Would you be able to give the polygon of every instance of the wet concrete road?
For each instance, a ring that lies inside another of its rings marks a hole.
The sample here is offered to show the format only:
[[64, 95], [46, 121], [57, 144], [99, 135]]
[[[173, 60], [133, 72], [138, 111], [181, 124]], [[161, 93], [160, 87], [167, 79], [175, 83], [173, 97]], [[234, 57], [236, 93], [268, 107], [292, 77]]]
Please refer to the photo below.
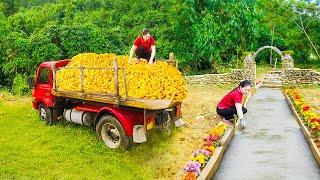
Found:
[[213, 179], [218, 180], [296, 180], [320, 180], [320, 168], [314, 158], [307, 142], [288, 106], [283, 95], [279, 89], [267, 89], [263, 88], [258, 90], [248, 105], [248, 112], [245, 116], [247, 123], [247, 133], [239, 133], [235, 135], [228, 148], [224, 156], [219, 169]]

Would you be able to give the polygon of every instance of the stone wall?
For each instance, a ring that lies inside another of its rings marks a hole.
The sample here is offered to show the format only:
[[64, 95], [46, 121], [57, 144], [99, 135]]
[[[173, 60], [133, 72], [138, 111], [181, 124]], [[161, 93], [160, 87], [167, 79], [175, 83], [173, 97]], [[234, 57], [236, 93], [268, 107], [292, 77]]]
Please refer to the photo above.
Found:
[[255, 61], [253, 61], [251, 54], [248, 54], [244, 59], [244, 69], [231, 69], [231, 73], [219, 74], [210, 74], [191, 76], [185, 76], [186, 81], [187, 79], [188, 84], [214, 84], [219, 83], [228, 84], [232, 84], [236, 83], [237, 84], [241, 81], [245, 79], [247, 79], [251, 81], [251, 82], [255, 82], [256, 76], [256, 65]]
[[[256, 64], [254, 60], [254, 55], [248, 54], [244, 59], [244, 69], [231, 69], [231, 73], [219, 74], [210, 74], [190, 76], [185, 76], [185, 78], [189, 84], [219, 84], [217, 83], [226, 84], [237, 84], [242, 80], [247, 79], [251, 81], [251, 82], [255, 82], [256, 78]], [[281, 81], [282, 85], [288, 85], [313, 84], [320, 84], [320, 72], [316, 72], [311, 69], [302, 69], [294, 68], [294, 63], [292, 58], [290, 54], [284, 52], [284, 56], [282, 56], [282, 62]]]
[[314, 84], [320, 84], [320, 72], [318, 72], [312, 71], [311, 74], [312, 79]]
[[189, 76], [185, 76], [185, 78], [188, 84], [218, 84], [216, 83], [223, 84], [230, 84], [232, 79], [230, 73], [226, 73], [224, 74], [211, 74], [199, 75]]
[[211, 74], [199, 75], [189, 76], [185, 76], [185, 78], [188, 84], [232, 84], [236, 83], [236, 84], [242, 80], [243, 80], [244, 74], [244, 70], [242, 69], [233, 69], [232, 68], [231, 73], [217, 74]]
[[[186, 79], [188, 84], [237, 84], [242, 80], [248, 78], [248, 72], [243, 69], [231, 69], [231, 73], [219, 74], [207, 74], [203, 75], [185, 76], [185, 80]], [[281, 80], [283, 85], [290, 85], [290, 86], [294, 85], [307, 84], [320, 84], [320, 72], [316, 72], [311, 69], [301, 69], [296, 68], [292, 69], [283, 69], [281, 73]], [[256, 74], [255, 73], [251, 73], [251, 77]]]
[[292, 85], [309, 84], [320, 84], [320, 72], [311, 71], [313, 70], [311, 69], [300, 69], [296, 68], [294, 69], [284, 69], [282, 72], [282, 84], [285, 85]]
[[[258, 52], [266, 48], [270, 48], [276, 51], [281, 55], [282, 67], [282, 71], [280, 72], [281, 76], [281, 85], [288, 85], [313, 84], [320, 84], [320, 72], [316, 72], [311, 69], [302, 69], [294, 68], [294, 63], [293, 59], [291, 55], [292, 53], [288, 51], [284, 51], [282, 55], [280, 50], [274, 47], [270, 46], [265, 46], [257, 50], [253, 55], [248, 52], [244, 59], [244, 69], [231, 69], [231, 73], [221, 74], [211, 74], [192, 76], [185, 76], [186, 79], [189, 84], [215, 84], [219, 83], [226, 84], [237, 83], [242, 80], [247, 79], [251, 81], [251, 82], [255, 82], [256, 78], [256, 67], [255, 58]], [[276, 80], [279, 81], [279, 79]]]
[[232, 79], [232, 82], [236, 82], [237, 83], [241, 81], [242, 79], [243, 81], [245, 77], [245, 73], [244, 69], [231, 69], [231, 71], [230, 75]]

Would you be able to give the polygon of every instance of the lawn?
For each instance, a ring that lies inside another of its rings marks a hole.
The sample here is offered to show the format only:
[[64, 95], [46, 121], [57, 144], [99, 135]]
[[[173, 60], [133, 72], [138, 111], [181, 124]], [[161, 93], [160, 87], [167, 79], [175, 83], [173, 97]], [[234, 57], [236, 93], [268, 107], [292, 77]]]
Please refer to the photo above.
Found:
[[0, 100], [0, 131], [3, 135], [0, 138], [0, 178], [17, 179], [25, 178], [38, 179], [46, 178], [53, 179], [88, 179], [92, 178], [99, 179], [107, 178], [128, 179], [137, 179], [135, 177], [142, 179], [148, 179], [154, 176], [154, 171], [149, 166], [149, 155], [155, 153], [155, 148], [151, 148], [149, 152], [145, 151], [141, 152], [135, 150], [127, 152], [115, 152], [106, 148], [102, 143], [97, 140], [95, 132], [87, 128], [73, 124], [64, 122], [54, 126], [48, 126], [38, 120], [36, 112], [31, 107], [31, 98], [23, 97], [15, 97], [6, 93], [2, 94], [2, 100]]
[[99, 179], [172, 179], [178, 177], [181, 167], [186, 164], [191, 157], [191, 152], [195, 149], [200, 146], [202, 139], [210, 128], [214, 126], [218, 119], [215, 115], [215, 107], [218, 101], [227, 91], [232, 89], [234, 86], [226, 85], [209, 85], [207, 86], [189, 86], [189, 96], [184, 100], [182, 108], [183, 116], [186, 126], [181, 128], [176, 128], [173, 135], [170, 137], [165, 136], [155, 130], [148, 134], [148, 141], [140, 145], [135, 145], [130, 151], [114, 151], [107, 148], [103, 143], [98, 141], [95, 133], [92, 129], [63, 121], [53, 126], [46, 125], [45, 123], [39, 121], [37, 112], [31, 108], [31, 97], [14, 96], [4, 91], [0, 91], [0, 131], [3, 135], [0, 138], [0, 179], [23, 179], [27, 178], [34, 179]]

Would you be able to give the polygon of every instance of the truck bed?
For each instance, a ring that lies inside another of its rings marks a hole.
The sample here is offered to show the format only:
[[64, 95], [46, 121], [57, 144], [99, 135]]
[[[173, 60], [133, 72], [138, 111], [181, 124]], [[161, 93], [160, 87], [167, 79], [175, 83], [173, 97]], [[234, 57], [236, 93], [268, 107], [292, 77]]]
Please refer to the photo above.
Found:
[[[117, 58], [114, 61], [114, 67], [99, 68], [95, 67], [56, 67], [56, 65], [53, 65], [53, 82], [54, 80], [52, 94], [59, 97], [65, 97], [90, 101], [104, 103], [113, 104], [121, 106], [126, 106], [145, 109], [152, 110], [157, 110], [171, 108], [176, 104], [170, 99], [155, 99], [155, 100], [135, 98], [128, 97], [127, 92], [125, 98], [119, 96], [119, 83], [118, 78], [119, 70], [123, 70], [122, 71], [125, 84], [126, 93], [127, 91], [127, 86], [126, 82], [125, 69], [118, 66]], [[96, 69], [110, 71], [114, 71], [115, 73], [114, 79], [116, 83], [116, 90], [115, 88], [116, 94], [93, 93], [89, 92], [84, 92], [83, 89], [84, 84], [83, 81], [83, 69]], [[58, 89], [56, 86], [56, 71], [59, 69], [76, 69], [81, 71], [80, 80], [81, 78], [81, 91], [75, 91]]]
[[172, 100], [168, 99], [158, 99], [152, 100], [148, 99], [130, 98], [118, 98], [114, 95], [109, 94], [89, 93], [85, 93], [72, 91], [54, 90], [53, 91], [53, 95], [60, 97], [66, 97], [74, 99], [80, 99], [88, 101], [89, 101], [112, 104], [123, 106], [127, 106], [132, 107], [145, 109], [152, 110], [157, 110], [170, 108], [174, 106], [174, 102]]

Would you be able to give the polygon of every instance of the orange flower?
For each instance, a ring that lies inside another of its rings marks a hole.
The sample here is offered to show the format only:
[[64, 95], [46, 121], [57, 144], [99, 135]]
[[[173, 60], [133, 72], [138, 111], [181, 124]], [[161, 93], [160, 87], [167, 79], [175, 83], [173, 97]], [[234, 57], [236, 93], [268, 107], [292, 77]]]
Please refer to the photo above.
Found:
[[297, 94], [295, 94], [294, 97], [294, 99], [299, 100], [297, 99], [301, 99], [301, 96]]
[[196, 174], [193, 172], [187, 172], [183, 177], [182, 179], [185, 180], [196, 180]]
[[212, 153], [215, 151], [215, 147], [213, 146], [204, 146], [202, 149], [206, 150]]

